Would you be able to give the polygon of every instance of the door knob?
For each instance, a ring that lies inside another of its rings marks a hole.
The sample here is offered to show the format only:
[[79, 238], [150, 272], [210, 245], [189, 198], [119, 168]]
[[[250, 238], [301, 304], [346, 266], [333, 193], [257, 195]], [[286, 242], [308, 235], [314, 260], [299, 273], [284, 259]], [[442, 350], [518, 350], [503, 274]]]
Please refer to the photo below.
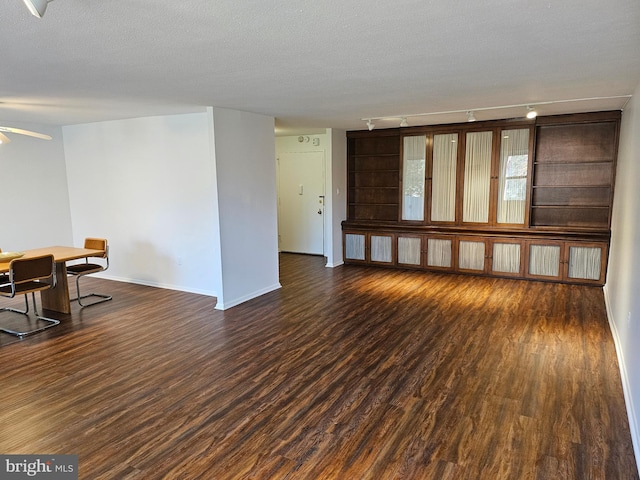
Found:
[[317, 213], [321, 215], [322, 214], [322, 210], [320, 208]]

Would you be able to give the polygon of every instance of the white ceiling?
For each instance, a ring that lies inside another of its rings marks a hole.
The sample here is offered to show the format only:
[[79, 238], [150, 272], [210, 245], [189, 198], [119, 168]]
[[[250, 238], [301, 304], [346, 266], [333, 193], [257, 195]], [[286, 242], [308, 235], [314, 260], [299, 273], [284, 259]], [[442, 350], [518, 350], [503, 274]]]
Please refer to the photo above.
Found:
[[[632, 0], [258, 0], [54, 0], [41, 20], [30, 15], [21, 0], [5, 0], [0, 7], [0, 123], [20, 122], [63, 125], [154, 115], [202, 111], [204, 106], [216, 106], [274, 116], [281, 134], [326, 128], [365, 129], [363, 118], [474, 109], [600, 97], [623, 97], [538, 105], [541, 115], [622, 108], [640, 81], [640, 1]], [[462, 113], [409, 118], [411, 125], [465, 121], [466, 115]], [[476, 111], [477, 120], [523, 116], [523, 107]], [[376, 126], [398, 126], [397, 119], [376, 121]]]

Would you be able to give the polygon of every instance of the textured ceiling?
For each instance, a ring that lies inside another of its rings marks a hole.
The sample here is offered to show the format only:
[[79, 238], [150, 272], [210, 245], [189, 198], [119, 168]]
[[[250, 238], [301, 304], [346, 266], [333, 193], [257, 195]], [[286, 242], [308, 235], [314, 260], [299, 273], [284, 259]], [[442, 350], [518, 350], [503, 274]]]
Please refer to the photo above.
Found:
[[[470, 0], [278, 0], [54, 0], [41, 20], [30, 15], [21, 0], [5, 0], [0, 8], [0, 40], [3, 44], [0, 68], [0, 121], [64, 125], [151, 115], [202, 111], [204, 106], [216, 106], [274, 116], [282, 133], [323, 128], [364, 129], [362, 118], [462, 110], [598, 97], [623, 96], [616, 99], [540, 104], [540, 114], [549, 114], [621, 108], [640, 81], [640, 2], [636, 0]], [[476, 110], [478, 120], [522, 116], [523, 108]], [[409, 118], [411, 125], [466, 120], [463, 113]], [[378, 126], [397, 126], [397, 120], [378, 120]]]

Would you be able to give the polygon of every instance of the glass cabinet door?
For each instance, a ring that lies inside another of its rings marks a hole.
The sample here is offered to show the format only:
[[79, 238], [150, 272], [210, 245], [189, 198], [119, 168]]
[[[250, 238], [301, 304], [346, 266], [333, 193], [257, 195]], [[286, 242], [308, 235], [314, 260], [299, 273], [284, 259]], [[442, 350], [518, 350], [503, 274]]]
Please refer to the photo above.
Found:
[[370, 262], [391, 263], [393, 262], [393, 249], [392, 251], [393, 237], [390, 235], [378, 235], [370, 234]]
[[427, 266], [432, 268], [453, 269], [453, 240], [450, 238], [440, 238], [435, 237], [427, 239]]
[[431, 192], [431, 221], [438, 222], [455, 222], [456, 200], [456, 178], [458, 139], [458, 133], [451, 134], [437, 134], [433, 136], [433, 150]]
[[402, 220], [421, 221], [425, 219], [424, 213], [425, 205], [425, 183], [426, 161], [426, 135], [421, 135], [417, 136], [407, 136], [403, 138], [402, 192]]
[[366, 234], [345, 233], [344, 237], [345, 259], [350, 260], [358, 260], [365, 261], [365, 246]]
[[567, 275], [568, 279], [573, 280], [582, 280], [598, 282], [604, 282], [604, 277], [603, 258], [606, 254], [606, 246], [598, 244], [585, 243], [584, 245], [574, 244], [568, 244]]
[[563, 249], [563, 243], [551, 241], [542, 243], [531, 241], [527, 243], [527, 266], [526, 275], [531, 278], [552, 279], [561, 279], [563, 274], [561, 269]]
[[492, 148], [493, 131], [483, 131], [481, 132], [469, 132], [466, 136], [466, 143], [464, 173], [463, 208], [463, 222], [476, 223], [489, 223], [491, 178]]
[[498, 179], [497, 224], [514, 224], [523, 225], [525, 221], [525, 214], [527, 186], [527, 178], [529, 159], [529, 129], [502, 130], [500, 162]]
[[418, 236], [410, 236], [398, 235], [397, 240], [397, 261], [398, 265], [419, 267], [422, 263], [422, 239]]
[[458, 243], [458, 270], [466, 270], [476, 272], [484, 272], [486, 268], [486, 250], [487, 246], [485, 240], [480, 240], [472, 238], [460, 237]]
[[491, 249], [492, 253], [491, 258], [491, 273], [498, 275], [518, 276], [522, 276], [522, 262], [523, 246], [521, 241], [517, 240], [493, 240]]

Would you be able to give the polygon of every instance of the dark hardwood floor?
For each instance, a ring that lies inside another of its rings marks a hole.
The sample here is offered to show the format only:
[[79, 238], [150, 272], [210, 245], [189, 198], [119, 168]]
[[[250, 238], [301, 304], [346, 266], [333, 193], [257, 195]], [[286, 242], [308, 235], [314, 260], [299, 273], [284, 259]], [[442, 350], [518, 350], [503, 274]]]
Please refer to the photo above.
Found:
[[0, 454], [79, 454], [81, 479], [457, 479], [638, 479], [613, 341], [608, 327], [602, 292], [600, 288], [349, 266], [327, 269], [319, 257], [284, 254], [281, 258], [281, 289], [224, 312], [214, 310], [214, 298], [87, 277], [86, 288], [113, 294], [113, 301], [60, 316], [63, 324], [21, 341], [0, 333]]

